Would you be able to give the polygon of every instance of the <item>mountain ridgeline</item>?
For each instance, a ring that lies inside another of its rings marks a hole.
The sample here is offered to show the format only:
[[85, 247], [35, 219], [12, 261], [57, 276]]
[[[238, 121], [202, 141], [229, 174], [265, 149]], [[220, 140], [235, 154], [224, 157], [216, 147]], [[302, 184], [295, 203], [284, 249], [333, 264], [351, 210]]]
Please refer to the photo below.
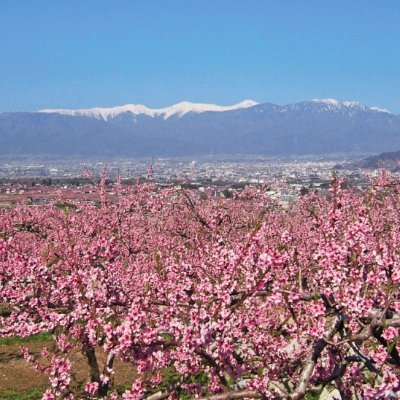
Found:
[[181, 103], [162, 109], [150, 109], [144, 106], [130, 105], [105, 109], [99, 108], [84, 110], [44, 110], [36, 112], [0, 112], [0, 155], [111, 156], [170, 156], [220, 154], [306, 155], [311, 154], [382, 152], [400, 148], [400, 117], [389, 112], [375, 107], [370, 108], [355, 102], [340, 102], [328, 99], [307, 101], [290, 105], [280, 106], [270, 103], [258, 104], [249, 100], [230, 107], [203, 104]]

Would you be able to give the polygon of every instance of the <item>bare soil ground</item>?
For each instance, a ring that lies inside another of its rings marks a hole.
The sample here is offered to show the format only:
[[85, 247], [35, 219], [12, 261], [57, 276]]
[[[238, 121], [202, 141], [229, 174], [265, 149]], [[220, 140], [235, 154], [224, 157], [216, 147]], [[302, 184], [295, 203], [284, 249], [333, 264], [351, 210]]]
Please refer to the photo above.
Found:
[[[49, 382], [46, 376], [34, 369], [22, 356], [20, 350], [21, 344], [12, 344], [10, 345], [0, 345], [0, 399], [4, 399], [8, 398], [17, 399], [18, 396], [5, 395], [10, 392], [26, 393], [36, 389], [43, 393], [49, 386]], [[72, 386], [78, 391], [82, 389], [88, 380], [88, 369], [85, 357], [77, 351], [69, 358], [73, 365], [74, 372]], [[121, 388], [124, 386], [128, 386], [132, 383], [135, 373], [133, 368], [127, 364], [117, 359], [115, 363], [115, 379], [114, 386]], [[23, 344], [33, 355], [38, 354], [43, 347], [52, 348], [52, 342], [32, 342]], [[98, 357], [99, 365], [102, 367], [104, 359], [103, 355], [99, 352]], [[21, 398], [28, 398], [22, 396], [21, 394]]]

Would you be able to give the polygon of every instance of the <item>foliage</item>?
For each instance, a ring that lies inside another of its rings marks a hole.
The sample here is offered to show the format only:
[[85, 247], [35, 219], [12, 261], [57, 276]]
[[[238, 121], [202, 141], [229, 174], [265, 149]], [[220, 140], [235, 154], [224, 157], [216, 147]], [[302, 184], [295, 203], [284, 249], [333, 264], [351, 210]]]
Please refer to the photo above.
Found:
[[227, 198], [231, 198], [232, 196], [232, 194], [230, 190], [229, 189], [225, 189], [223, 192], [224, 197]]
[[2, 391], [0, 393], [0, 400], [37, 400], [42, 398], [42, 393], [39, 389], [35, 389], [25, 392], [18, 392], [10, 390]]
[[[99, 185], [102, 206], [77, 204], [66, 212], [53, 206], [34, 208], [23, 205], [13, 210], [2, 211], [0, 222], [0, 302], [4, 305], [0, 325], [0, 336], [4, 338], [15, 336], [25, 337], [46, 332], [56, 336], [56, 352], [44, 348], [38, 359], [22, 348], [24, 357], [37, 369], [48, 375], [51, 384], [43, 399], [73, 398], [70, 385], [73, 368], [69, 359], [72, 350], [80, 350], [88, 360], [90, 379], [86, 386], [87, 398], [118, 398], [112, 387], [114, 359], [117, 355], [137, 368], [131, 387], [122, 394], [123, 399], [139, 399], [154, 394], [153, 398], [206, 397], [212, 399], [252, 398], [283, 399], [317, 398], [325, 387], [337, 388], [343, 398], [383, 399], [396, 397], [399, 388], [400, 271], [400, 182], [397, 176], [382, 172], [365, 192], [352, 191], [334, 176], [328, 199], [312, 193], [301, 197], [297, 205], [285, 212], [258, 189], [246, 188], [229, 199], [198, 199], [190, 190], [158, 189], [151, 185], [139, 185], [131, 189], [117, 184], [118, 203], [108, 203], [104, 175]], [[106, 360], [102, 369], [95, 352], [100, 346], [105, 350]]]
[[4, 345], [6, 346], [16, 344], [20, 344], [32, 342], [43, 342], [52, 340], [52, 336], [50, 334], [46, 333], [41, 333], [26, 337], [20, 337], [16, 336], [12, 337], [8, 337], [0, 338], [0, 345]]

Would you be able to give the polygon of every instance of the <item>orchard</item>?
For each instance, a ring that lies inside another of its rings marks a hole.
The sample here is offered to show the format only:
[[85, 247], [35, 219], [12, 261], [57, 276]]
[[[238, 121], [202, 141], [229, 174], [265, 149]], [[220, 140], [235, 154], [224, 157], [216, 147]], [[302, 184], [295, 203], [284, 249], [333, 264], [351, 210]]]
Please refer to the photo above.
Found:
[[[400, 399], [400, 337], [400, 178], [381, 171], [365, 191], [358, 191], [334, 177], [328, 198], [311, 192], [289, 209], [283, 209], [269, 199], [262, 188], [247, 188], [229, 198], [198, 198], [191, 190], [159, 189], [154, 185], [116, 186], [118, 201], [108, 202], [104, 180], [100, 184], [101, 205], [79, 203], [60, 208], [53, 205], [33, 208], [23, 204], [12, 210], [2, 210], [0, 218], [0, 337], [25, 337], [44, 332], [52, 334], [56, 345], [53, 349], [43, 348], [40, 357], [34, 357], [25, 347], [20, 350], [30, 366], [48, 375], [50, 384], [42, 399], [114, 399], [119, 397], [113, 385], [115, 359], [120, 358], [134, 367], [132, 386], [121, 395], [124, 399], [282, 399], [316, 398], [325, 390], [336, 390], [341, 399]], [[88, 368], [88, 383], [78, 394], [72, 387], [73, 370], [69, 355], [78, 351], [86, 357]], [[99, 360], [99, 352], [105, 355], [103, 364]]]

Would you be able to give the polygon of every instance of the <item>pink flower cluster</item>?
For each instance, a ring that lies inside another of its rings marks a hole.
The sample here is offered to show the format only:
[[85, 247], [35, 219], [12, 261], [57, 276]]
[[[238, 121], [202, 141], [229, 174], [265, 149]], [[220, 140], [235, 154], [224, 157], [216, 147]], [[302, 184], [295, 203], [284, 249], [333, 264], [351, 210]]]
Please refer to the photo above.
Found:
[[[5, 311], [0, 318], [0, 336], [27, 336], [40, 332], [53, 332], [60, 357], [45, 349], [41, 356], [51, 364], [41, 367], [25, 348], [24, 357], [50, 377], [51, 388], [44, 394], [44, 400], [70, 396], [72, 367], [69, 358], [73, 351], [80, 351], [87, 357], [92, 377], [86, 388], [88, 398], [118, 397], [112, 390], [114, 357], [118, 357], [136, 367], [131, 389], [122, 394], [123, 399], [140, 399], [164, 389], [166, 397], [178, 398], [183, 394], [199, 398], [216, 394], [229, 399], [234, 391], [236, 398], [300, 399], [310, 392], [321, 392], [326, 388], [339, 390], [343, 398], [390, 399], [400, 391], [399, 329], [400, 325], [400, 200], [400, 182], [398, 176], [382, 172], [365, 192], [346, 189], [340, 180], [333, 179], [329, 198], [310, 193], [288, 210], [283, 210], [265, 195], [265, 188], [248, 188], [229, 199], [199, 199], [190, 190], [160, 189], [150, 185], [124, 187], [118, 181], [118, 203], [108, 202], [105, 175], [100, 183], [101, 207], [78, 203], [66, 210], [50, 206], [35, 209], [22, 205], [12, 210], [0, 211], [0, 300]], [[105, 354], [105, 367], [100, 366], [98, 355], [100, 348]]]

